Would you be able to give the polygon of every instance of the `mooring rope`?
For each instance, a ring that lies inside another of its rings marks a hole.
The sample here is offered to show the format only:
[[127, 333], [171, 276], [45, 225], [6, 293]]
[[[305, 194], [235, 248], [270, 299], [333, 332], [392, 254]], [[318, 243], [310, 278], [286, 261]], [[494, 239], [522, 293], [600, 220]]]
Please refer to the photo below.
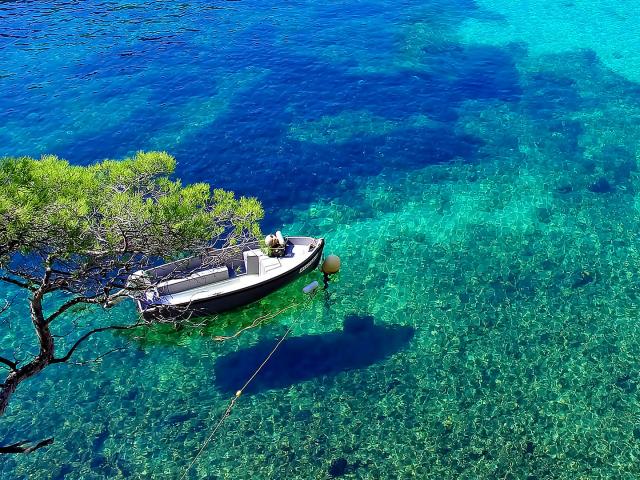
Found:
[[[290, 325], [271, 351], [260, 365], [245, 383], [235, 394], [231, 400], [227, 408], [216, 425], [210, 433], [180, 478], [180, 480], [184, 479], [190, 470], [195, 464], [204, 450], [213, 438], [223, 423], [229, 416], [237, 401], [244, 391], [255, 378], [275, 353], [280, 346], [300, 321], [305, 307], [310, 304], [318, 289], [311, 291], [306, 302], [302, 302], [303, 308], [298, 316]], [[290, 307], [285, 308], [268, 318], [274, 318], [279, 314], [298, 304], [298, 303]]]
[[305, 302], [297, 302], [283, 308], [276, 312], [271, 314], [266, 314], [256, 318], [251, 324], [239, 330], [232, 335], [226, 336], [215, 336], [212, 338], [216, 341], [225, 341], [233, 339], [239, 336], [246, 331], [250, 329], [255, 328], [268, 321], [278, 316], [287, 310], [294, 308], [300, 305]]

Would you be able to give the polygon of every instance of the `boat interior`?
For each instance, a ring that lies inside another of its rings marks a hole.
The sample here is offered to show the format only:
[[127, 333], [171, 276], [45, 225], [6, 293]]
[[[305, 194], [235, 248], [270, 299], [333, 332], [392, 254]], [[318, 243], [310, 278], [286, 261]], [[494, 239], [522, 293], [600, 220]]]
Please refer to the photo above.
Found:
[[222, 249], [212, 250], [205, 254], [162, 265], [145, 271], [144, 274], [148, 283], [151, 287], [145, 294], [147, 301], [157, 300], [161, 297], [182, 297], [185, 292], [192, 293], [196, 291], [210, 290], [213, 285], [222, 287], [216, 290], [227, 290], [224, 286], [255, 283], [265, 280], [302, 262], [315, 251], [317, 240], [309, 237], [288, 237], [280, 250], [264, 252], [258, 241]]

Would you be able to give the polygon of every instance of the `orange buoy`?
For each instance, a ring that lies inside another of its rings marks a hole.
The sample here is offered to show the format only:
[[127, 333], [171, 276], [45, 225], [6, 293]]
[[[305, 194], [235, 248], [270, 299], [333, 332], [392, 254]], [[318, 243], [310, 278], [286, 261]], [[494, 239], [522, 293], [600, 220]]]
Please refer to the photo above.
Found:
[[333, 254], [326, 257], [323, 263], [321, 268], [324, 273], [329, 275], [337, 273], [340, 270], [341, 264], [340, 258], [336, 255]]

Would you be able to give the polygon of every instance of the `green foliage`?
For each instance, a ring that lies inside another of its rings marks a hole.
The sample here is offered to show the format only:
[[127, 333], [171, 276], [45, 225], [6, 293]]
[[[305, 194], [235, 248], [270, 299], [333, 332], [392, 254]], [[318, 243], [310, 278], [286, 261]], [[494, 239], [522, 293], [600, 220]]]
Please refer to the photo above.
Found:
[[54, 156], [45, 156], [38, 160], [29, 157], [0, 159], [0, 254], [6, 256], [19, 251], [25, 255], [45, 251], [61, 259], [79, 255], [107, 255], [121, 253], [168, 256], [221, 237], [233, 243], [245, 238], [260, 236], [258, 221], [263, 217], [262, 207], [255, 198], [236, 198], [233, 193], [217, 189], [212, 191], [208, 184], [202, 183], [183, 186], [180, 181], [170, 179], [176, 164], [175, 158], [164, 152], [139, 152], [133, 157], [121, 161], [107, 160], [88, 166], [76, 166]]

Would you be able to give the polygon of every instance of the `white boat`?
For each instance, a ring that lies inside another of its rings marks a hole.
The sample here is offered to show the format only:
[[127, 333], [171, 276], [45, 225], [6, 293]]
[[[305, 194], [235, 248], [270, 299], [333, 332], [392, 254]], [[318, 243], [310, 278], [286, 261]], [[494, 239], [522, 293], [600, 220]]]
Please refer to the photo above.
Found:
[[134, 273], [129, 282], [147, 286], [136, 298], [138, 309], [145, 318], [183, 318], [217, 313], [251, 303], [280, 288], [316, 268], [320, 261], [325, 243], [323, 238], [301, 237], [289, 237], [285, 239], [280, 235], [282, 244], [268, 252], [262, 251], [258, 241], [222, 249], [212, 250], [206, 254], [192, 257]]

